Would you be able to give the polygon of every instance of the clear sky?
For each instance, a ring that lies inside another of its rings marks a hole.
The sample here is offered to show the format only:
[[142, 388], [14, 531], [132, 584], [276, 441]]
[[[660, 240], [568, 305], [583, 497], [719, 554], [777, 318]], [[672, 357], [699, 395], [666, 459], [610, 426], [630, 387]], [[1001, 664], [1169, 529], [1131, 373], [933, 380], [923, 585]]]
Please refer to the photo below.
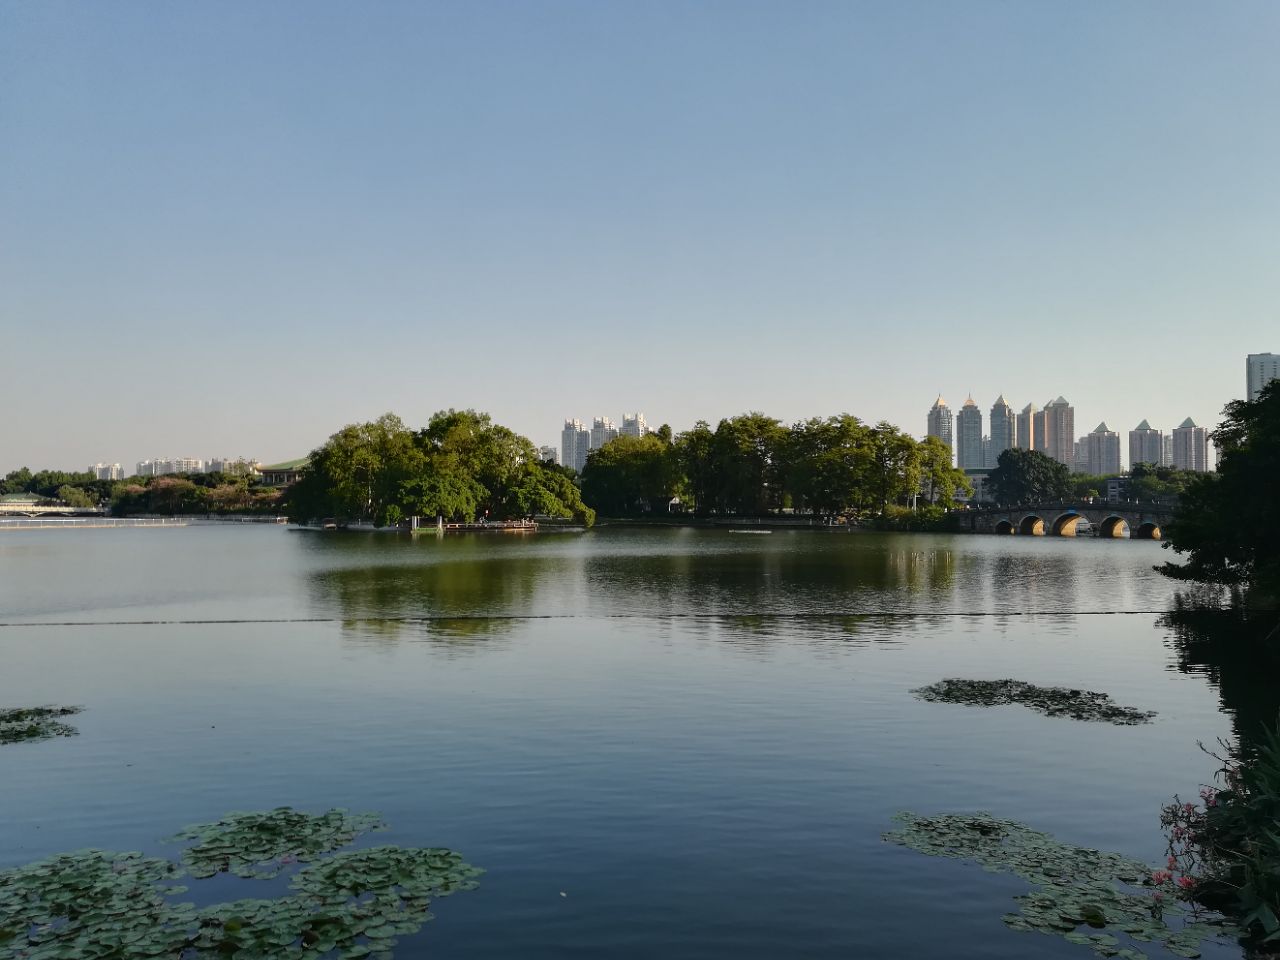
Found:
[[1082, 435], [1103, 419], [1123, 435], [1143, 417], [1166, 430], [1188, 416], [1212, 424], [1225, 401], [1244, 393], [1244, 355], [1280, 348], [1280, 3], [819, 1], [342, 3], [6, 2], [0, 9], [0, 471], [179, 456], [252, 456], [268, 462], [303, 455], [341, 425], [392, 410], [416, 427], [440, 407], [478, 407], [539, 443], [557, 443], [562, 419], [637, 410], [676, 429], [755, 408], [787, 421], [845, 411], [924, 433], [926, 411], [940, 391], [956, 409], [970, 390], [985, 411], [1000, 391], [1017, 407], [1066, 395]]

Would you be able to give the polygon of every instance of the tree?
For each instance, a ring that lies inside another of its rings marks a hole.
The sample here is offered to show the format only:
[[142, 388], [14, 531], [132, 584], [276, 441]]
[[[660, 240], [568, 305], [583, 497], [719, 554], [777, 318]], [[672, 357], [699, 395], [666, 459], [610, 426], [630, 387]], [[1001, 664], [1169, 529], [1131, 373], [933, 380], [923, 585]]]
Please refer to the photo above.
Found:
[[1003, 504], [1016, 504], [1063, 499], [1071, 493], [1071, 475], [1066, 465], [1037, 451], [1011, 448], [1001, 453], [996, 467], [988, 477], [988, 484], [993, 491], [996, 501]]
[[20, 493], [27, 492], [31, 489], [29, 485], [32, 479], [32, 472], [26, 467], [22, 467], [7, 474], [0, 484], [0, 494]]
[[903, 502], [920, 489], [921, 470], [918, 445], [914, 439], [889, 423], [881, 420], [870, 432], [871, 467], [869, 489], [880, 512], [884, 513], [889, 505]]
[[582, 499], [597, 511], [616, 516], [622, 516], [655, 511], [665, 512], [668, 504], [680, 491], [682, 478], [676, 455], [671, 446], [654, 434], [641, 437], [619, 436], [590, 453], [582, 476]]
[[58, 488], [54, 497], [70, 506], [76, 508], [94, 508], [98, 501], [86, 491], [68, 484]]
[[438, 470], [429, 474], [412, 478], [403, 482], [398, 503], [411, 516], [440, 517], [446, 520], [469, 522], [475, 519], [478, 505], [487, 491], [466, 474], [456, 470]]
[[1218, 452], [1217, 474], [1200, 474], [1186, 487], [1166, 532], [1166, 546], [1187, 557], [1185, 564], [1166, 563], [1156, 569], [1174, 579], [1222, 585], [1242, 589], [1250, 606], [1266, 606], [1280, 601], [1280, 500], [1275, 494], [1276, 477], [1280, 475], [1280, 380], [1270, 382], [1255, 400], [1230, 402], [1224, 410], [1224, 422], [1211, 434]]
[[767, 513], [782, 505], [782, 454], [787, 432], [778, 420], [756, 411], [720, 421], [712, 438], [710, 453], [715, 502], [718, 508], [730, 513], [756, 515]]
[[688, 492], [694, 508], [700, 512], [711, 512], [718, 508], [715, 471], [712, 459], [712, 447], [714, 435], [707, 422], [699, 420], [691, 429], [677, 436], [674, 443], [675, 454], [681, 471], [687, 481]]
[[869, 507], [868, 484], [873, 465], [871, 431], [855, 417], [846, 414], [825, 419], [814, 418], [793, 425], [788, 433], [783, 460], [786, 489], [795, 509], [833, 515], [859, 512]]
[[954, 506], [956, 493], [973, 494], [973, 487], [963, 470], [952, 465], [952, 449], [936, 436], [927, 436], [918, 446], [919, 459], [922, 478], [922, 489], [928, 502], [940, 507], [947, 508]]
[[392, 521], [388, 508], [395, 507], [404, 482], [424, 472], [425, 458], [412, 433], [397, 416], [386, 414], [376, 421], [344, 427], [310, 455], [309, 464], [302, 477], [289, 491], [290, 514], [297, 519], [306, 520], [329, 516], [345, 520], [371, 520], [380, 526]]

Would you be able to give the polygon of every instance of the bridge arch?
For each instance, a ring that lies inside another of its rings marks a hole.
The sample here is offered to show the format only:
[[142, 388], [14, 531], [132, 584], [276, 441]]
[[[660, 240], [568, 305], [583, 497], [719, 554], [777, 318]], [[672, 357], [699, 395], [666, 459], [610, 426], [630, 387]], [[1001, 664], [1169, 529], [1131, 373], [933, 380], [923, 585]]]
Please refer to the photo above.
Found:
[[1131, 529], [1127, 520], [1121, 516], [1112, 515], [1107, 517], [1100, 526], [1099, 535], [1104, 538], [1122, 538], [1126, 536], [1132, 536]]
[[1162, 533], [1158, 524], [1152, 521], [1145, 521], [1139, 525], [1136, 531], [1132, 534], [1135, 539], [1139, 539], [1162, 540]]
[[1052, 535], [1063, 537], [1076, 537], [1079, 523], [1084, 520], [1087, 526], [1088, 520], [1082, 515], [1072, 510], [1057, 517], [1051, 527]]
[[998, 535], [1012, 535], [1016, 533], [1016, 529], [1013, 523], [1009, 520], [1005, 519], [1001, 519], [995, 524], [994, 533]]
[[1039, 536], [1045, 536], [1045, 522], [1043, 518], [1034, 514], [1028, 514], [1021, 519], [1018, 528], [1018, 533], [1022, 535]]

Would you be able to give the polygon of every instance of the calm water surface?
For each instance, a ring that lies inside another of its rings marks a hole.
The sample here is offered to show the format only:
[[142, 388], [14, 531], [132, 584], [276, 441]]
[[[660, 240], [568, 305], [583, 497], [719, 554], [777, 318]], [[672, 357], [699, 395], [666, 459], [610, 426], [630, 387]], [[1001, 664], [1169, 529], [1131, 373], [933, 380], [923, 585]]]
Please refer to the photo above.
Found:
[[[0, 748], [0, 868], [88, 845], [173, 856], [161, 837], [229, 811], [287, 805], [381, 811], [392, 825], [376, 842], [453, 847], [487, 872], [479, 890], [437, 902], [436, 920], [399, 946], [396, 957], [1092, 957], [1087, 949], [1001, 924], [1023, 882], [881, 842], [895, 812], [991, 811], [1075, 842], [1157, 861], [1164, 855], [1157, 810], [1173, 793], [1193, 794], [1215, 766], [1195, 745], [1231, 733], [1232, 719], [1208, 675], [1189, 666], [1159, 619], [1173, 591], [1150, 567], [1166, 557], [1153, 542], [905, 535], [600, 530], [586, 534], [436, 539], [216, 526], [191, 528], [0, 532], [0, 705], [83, 703], [78, 738]], [[1043, 717], [1018, 707], [989, 709], [922, 703], [908, 691], [947, 676], [1012, 678], [1109, 692], [1120, 703], [1160, 712], [1150, 726], [1119, 727]], [[1239, 956], [1224, 945], [1205, 956]]]

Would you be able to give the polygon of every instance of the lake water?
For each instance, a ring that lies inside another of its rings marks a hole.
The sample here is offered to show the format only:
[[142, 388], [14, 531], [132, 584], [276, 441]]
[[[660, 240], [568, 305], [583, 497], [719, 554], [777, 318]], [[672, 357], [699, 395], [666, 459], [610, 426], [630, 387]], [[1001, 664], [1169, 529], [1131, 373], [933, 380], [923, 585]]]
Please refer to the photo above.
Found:
[[[392, 826], [376, 842], [451, 847], [487, 871], [478, 890], [439, 901], [422, 932], [401, 941], [395, 956], [492, 958], [1093, 957], [1086, 948], [1002, 925], [1025, 882], [882, 842], [896, 812], [992, 811], [1074, 843], [1162, 861], [1158, 808], [1174, 794], [1194, 795], [1216, 765], [1195, 746], [1233, 731], [1212, 671], [1191, 666], [1159, 619], [1173, 588], [1150, 568], [1167, 557], [1154, 542], [830, 533], [620, 530], [447, 538], [309, 532], [250, 525], [0, 533], [0, 706], [83, 703], [78, 737], [0, 747], [0, 869], [84, 846], [174, 855], [162, 837], [233, 810], [340, 807], [381, 812]], [[990, 709], [920, 702], [909, 691], [946, 677], [1007, 678], [1107, 692], [1119, 703], [1159, 712], [1152, 724], [1128, 727], [1050, 718], [1015, 705]], [[1234, 946], [1208, 946], [1206, 957], [1238, 957]]]

